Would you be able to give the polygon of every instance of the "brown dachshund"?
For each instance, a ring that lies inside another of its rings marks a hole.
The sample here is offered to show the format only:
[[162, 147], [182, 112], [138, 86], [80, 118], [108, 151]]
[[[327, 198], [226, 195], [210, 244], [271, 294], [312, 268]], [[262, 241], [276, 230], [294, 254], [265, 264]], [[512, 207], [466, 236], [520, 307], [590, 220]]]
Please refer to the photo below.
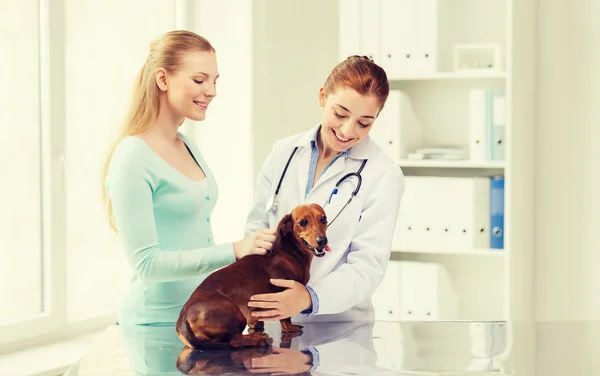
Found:
[[[216, 348], [250, 346], [269, 346], [273, 340], [266, 334], [261, 333], [264, 323], [251, 315], [252, 310], [262, 310], [247, 306], [251, 296], [258, 294], [282, 292], [284, 288], [270, 284], [270, 279], [290, 279], [306, 285], [310, 277], [310, 267], [313, 255], [321, 258], [329, 249], [326, 236], [327, 219], [323, 208], [317, 204], [297, 206], [279, 222], [273, 247], [267, 255], [250, 255], [212, 273], [197, 287], [183, 307], [176, 324], [177, 333], [182, 342], [190, 348]], [[280, 320], [282, 332], [300, 332], [303, 326], [292, 324], [290, 318]], [[246, 325], [258, 331], [243, 335]]]

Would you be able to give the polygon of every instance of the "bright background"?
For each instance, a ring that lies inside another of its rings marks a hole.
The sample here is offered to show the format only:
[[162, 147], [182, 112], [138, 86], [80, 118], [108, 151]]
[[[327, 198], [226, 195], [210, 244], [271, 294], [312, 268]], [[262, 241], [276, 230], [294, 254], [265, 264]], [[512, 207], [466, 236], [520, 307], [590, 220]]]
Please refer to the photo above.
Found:
[[[18, 0], [0, 0], [0, 32], [2, 87], [0, 101], [0, 353], [97, 330], [111, 323], [131, 275], [115, 235], [109, 230], [100, 201], [100, 175], [105, 153], [124, 116], [133, 79], [145, 58], [151, 39], [174, 28], [189, 28], [208, 38], [216, 46], [220, 75], [218, 94], [204, 123], [186, 123], [184, 130], [194, 136], [217, 178], [221, 194], [212, 222], [217, 243], [240, 239], [257, 172], [275, 140], [307, 129], [319, 123], [318, 89], [338, 60], [338, 2], [332, 1], [219, 0], [213, 1], [142, 0], [62, 0], [54, 1]], [[597, 104], [600, 81], [600, 29], [593, 15], [600, 14], [600, 2], [593, 0], [539, 0], [536, 9], [534, 200], [530, 204], [534, 213], [534, 263], [531, 269], [533, 296], [533, 318], [546, 321], [600, 319], [597, 294], [600, 283], [600, 238], [596, 235], [600, 222], [600, 180], [597, 167], [600, 160], [600, 108]], [[40, 314], [51, 307], [54, 313], [48, 317]]]

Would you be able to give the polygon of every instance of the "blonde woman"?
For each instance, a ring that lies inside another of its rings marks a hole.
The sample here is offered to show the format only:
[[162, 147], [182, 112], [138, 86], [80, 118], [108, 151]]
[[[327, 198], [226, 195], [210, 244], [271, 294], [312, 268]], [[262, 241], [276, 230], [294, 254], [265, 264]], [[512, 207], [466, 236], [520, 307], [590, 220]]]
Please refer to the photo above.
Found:
[[205, 38], [188, 31], [171, 31], [151, 43], [149, 54], [137, 78], [131, 107], [123, 129], [106, 162], [104, 174], [103, 196], [107, 206], [110, 224], [119, 235], [128, 261], [133, 271], [130, 287], [119, 311], [118, 320], [119, 324], [155, 324], [175, 322], [183, 305], [197, 285], [211, 272], [249, 254], [265, 254], [275, 238], [272, 231], [258, 231], [236, 242], [218, 245], [214, 243], [210, 219], [218, 197], [218, 186], [196, 143], [179, 132], [179, 127], [186, 118], [198, 121], [204, 120], [209, 106], [216, 95], [216, 83], [219, 76], [215, 50]]

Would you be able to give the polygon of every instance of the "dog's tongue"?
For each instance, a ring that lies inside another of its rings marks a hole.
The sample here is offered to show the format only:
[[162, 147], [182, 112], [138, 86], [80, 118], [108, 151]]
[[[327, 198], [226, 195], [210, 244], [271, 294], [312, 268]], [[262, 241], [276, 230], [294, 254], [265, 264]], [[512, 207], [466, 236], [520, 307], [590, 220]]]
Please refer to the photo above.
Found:
[[329, 252], [332, 250], [330, 248], [329, 245], [326, 245], [324, 248], [324, 251]]

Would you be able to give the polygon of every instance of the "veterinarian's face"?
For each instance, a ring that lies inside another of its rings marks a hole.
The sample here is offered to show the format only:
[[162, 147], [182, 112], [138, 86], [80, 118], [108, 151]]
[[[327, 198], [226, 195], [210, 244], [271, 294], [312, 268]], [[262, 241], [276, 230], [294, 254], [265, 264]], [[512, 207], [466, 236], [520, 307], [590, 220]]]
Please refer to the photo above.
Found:
[[327, 241], [326, 233], [327, 227], [327, 218], [322, 207], [316, 204], [302, 206], [295, 208], [292, 212], [293, 228], [293, 232], [299, 242], [305, 251], [309, 252], [318, 257], [324, 256], [326, 251], [330, 251]]
[[176, 71], [171, 73], [167, 72], [166, 76], [167, 88], [166, 93], [168, 100], [168, 104], [176, 116], [188, 118], [197, 121], [205, 120], [206, 116], [207, 108], [216, 95], [216, 82], [219, 75], [215, 53], [211, 52], [200, 52], [196, 51], [182, 54], [180, 68]]
[[378, 114], [380, 107], [376, 97], [372, 95], [361, 95], [352, 89], [340, 87], [333, 93], [327, 95], [322, 88], [319, 93], [319, 99], [320, 105], [324, 108], [321, 122], [322, 126], [321, 133], [322, 140], [326, 148], [330, 148], [336, 153], [342, 152], [355, 145], [367, 136]]

